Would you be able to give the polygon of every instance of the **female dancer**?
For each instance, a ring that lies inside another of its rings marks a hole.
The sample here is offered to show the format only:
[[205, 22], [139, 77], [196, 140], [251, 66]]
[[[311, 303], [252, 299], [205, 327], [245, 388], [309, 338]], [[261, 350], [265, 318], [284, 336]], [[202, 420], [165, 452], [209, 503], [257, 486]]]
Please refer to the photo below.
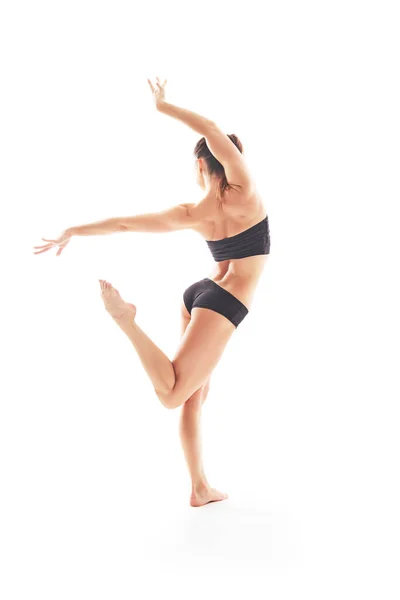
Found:
[[215, 260], [215, 268], [209, 277], [194, 283], [184, 291], [181, 306], [181, 340], [172, 362], [136, 323], [136, 306], [125, 301], [114, 287], [106, 281], [100, 280], [101, 295], [107, 311], [132, 343], [161, 403], [168, 409], [182, 407], [180, 418], [180, 437], [192, 483], [190, 506], [201, 506], [209, 502], [224, 500], [227, 496], [209, 485], [203, 467], [201, 453], [200, 418], [202, 405], [208, 394], [211, 374], [219, 361], [230, 337], [249, 311], [253, 296], [270, 250], [269, 221], [263, 204], [244, 160], [242, 144], [235, 134], [227, 135], [212, 121], [200, 115], [166, 102], [165, 97], [166, 79], [162, 85], [158, 77], [156, 86], [148, 79], [157, 110], [181, 121], [202, 136], [194, 148], [197, 172], [197, 182], [205, 192], [201, 202], [180, 204], [160, 212], [117, 218], [69, 228], [56, 240], [43, 239], [48, 244], [34, 247], [40, 254], [58, 245], [58, 257], [73, 235], [92, 235], [126, 231], [135, 232], [166, 232], [185, 229], [190, 229], [200, 234], [206, 242]]

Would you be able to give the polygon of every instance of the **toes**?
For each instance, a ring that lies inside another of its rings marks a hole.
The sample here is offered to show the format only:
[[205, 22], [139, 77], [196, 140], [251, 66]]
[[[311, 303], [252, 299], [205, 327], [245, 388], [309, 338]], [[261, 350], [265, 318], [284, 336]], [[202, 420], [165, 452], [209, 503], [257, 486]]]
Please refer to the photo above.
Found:
[[101, 287], [101, 288], [103, 291], [112, 289], [112, 285], [108, 282], [105, 280], [99, 280]]
[[104, 294], [109, 290], [109, 286], [108, 288], [107, 283], [105, 280], [99, 280], [101, 288], [101, 293]]
[[103, 294], [107, 294], [116, 295], [120, 296], [120, 295], [117, 289], [112, 286], [112, 284], [105, 280], [98, 279], [99, 282], [101, 287], [101, 291]]
[[228, 494], [226, 493], [219, 492], [219, 491], [215, 489], [213, 490], [215, 494], [217, 499], [219, 500], [223, 500], [228, 498]]

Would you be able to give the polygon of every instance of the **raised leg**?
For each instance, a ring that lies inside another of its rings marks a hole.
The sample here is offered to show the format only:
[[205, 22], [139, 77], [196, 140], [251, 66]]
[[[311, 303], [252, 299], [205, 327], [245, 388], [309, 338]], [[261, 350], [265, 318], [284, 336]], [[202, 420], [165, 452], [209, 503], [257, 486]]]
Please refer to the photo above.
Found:
[[143, 366], [152, 382], [156, 393], [161, 403], [167, 408], [172, 409], [180, 406], [206, 382], [219, 361], [228, 341], [235, 330], [235, 326], [226, 318], [217, 312], [204, 308], [196, 307], [192, 309], [190, 322], [172, 361], [165, 354], [145, 333], [136, 323], [136, 307], [132, 304], [124, 301], [117, 290], [107, 282], [101, 281], [102, 297], [107, 310], [135, 347]]
[[100, 279], [101, 295], [107, 311], [117, 324], [130, 340], [136, 351], [143, 366], [152, 382], [155, 391], [161, 400], [160, 395], [164, 396], [169, 394], [174, 387], [176, 380], [174, 366], [166, 355], [145, 333], [137, 324], [135, 320], [136, 312], [136, 306], [123, 300], [118, 291], [108, 282]]

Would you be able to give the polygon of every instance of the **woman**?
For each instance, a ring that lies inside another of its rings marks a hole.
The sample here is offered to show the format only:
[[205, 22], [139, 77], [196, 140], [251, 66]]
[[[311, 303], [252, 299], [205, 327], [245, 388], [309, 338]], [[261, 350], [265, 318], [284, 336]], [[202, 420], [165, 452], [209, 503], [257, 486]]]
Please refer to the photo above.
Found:
[[124, 301], [118, 291], [107, 281], [100, 280], [101, 294], [106, 309], [134, 346], [161, 402], [167, 409], [182, 406], [180, 421], [180, 436], [192, 483], [191, 506], [201, 506], [209, 502], [224, 500], [228, 496], [210, 486], [205, 475], [201, 455], [200, 421], [201, 409], [209, 390], [210, 376], [220, 359], [230, 337], [247, 314], [270, 249], [269, 222], [262, 200], [257, 192], [242, 154], [242, 145], [235, 135], [226, 135], [213, 121], [190, 111], [165, 102], [165, 84], [158, 79], [155, 87], [148, 79], [157, 110], [181, 121], [203, 136], [196, 145], [194, 152], [196, 158], [197, 182], [205, 192], [201, 202], [180, 204], [160, 212], [111, 219], [67, 229], [57, 240], [42, 239], [48, 244], [36, 247], [38, 254], [58, 246], [58, 257], [73, 235], [93, 235], [125, 231], [138, 232], [166, 232], [185, 229], [194, 230], [204, 238], [215, 260], [215, 269], [210, 277], [194, 283], [184, 291], [181, 306], [181, 340], [172, 362], [135, 322], [136, 306]]

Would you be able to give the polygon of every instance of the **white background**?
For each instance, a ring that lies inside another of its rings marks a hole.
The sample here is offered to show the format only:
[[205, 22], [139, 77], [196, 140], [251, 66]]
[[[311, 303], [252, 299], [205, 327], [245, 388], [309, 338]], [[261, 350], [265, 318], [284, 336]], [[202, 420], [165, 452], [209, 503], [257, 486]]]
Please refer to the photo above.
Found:
[[[392, 1], [155, 2], [3, 1], [0, 14], [1, 106], [1, 310], [2, 381], [0, 435], [1, 599], [93, 599], [241, 597], [260, 599], [399, 598], [399, 333], [399, 172], [399, 21]], [[137, 309], [137, 323], [171, 357], [179, 341], [179, 307], [184, 289], [212, 271], [212, 258], [199, 236], [187, 231], [165, 234], [121, 234], [73, 239], [59, 258], [54, 251], [35, 256], [31, 247], [71, 226], [106, 218], [161, 210], [178, 203], [199, 201], [203, 191], [195, 184], [193, 150], [199, 136], [182, 123], [156, 112], [147, 79], [168, 78], [167, 100], [216, 120], [226, 132], [238, 134], [270, 218], [271, 254], [250, 312], [232, 338], [212, 378], [210, 392], [202, 413], [204, 458], [209, 483], [230, 495], [227, 501], [196, 509], [189, 507], [190, 483], [178, 436], [179, 409], [171, 412], [161, 406], [132, 346], [103, 308], [98, 279], [108, 279]]]

